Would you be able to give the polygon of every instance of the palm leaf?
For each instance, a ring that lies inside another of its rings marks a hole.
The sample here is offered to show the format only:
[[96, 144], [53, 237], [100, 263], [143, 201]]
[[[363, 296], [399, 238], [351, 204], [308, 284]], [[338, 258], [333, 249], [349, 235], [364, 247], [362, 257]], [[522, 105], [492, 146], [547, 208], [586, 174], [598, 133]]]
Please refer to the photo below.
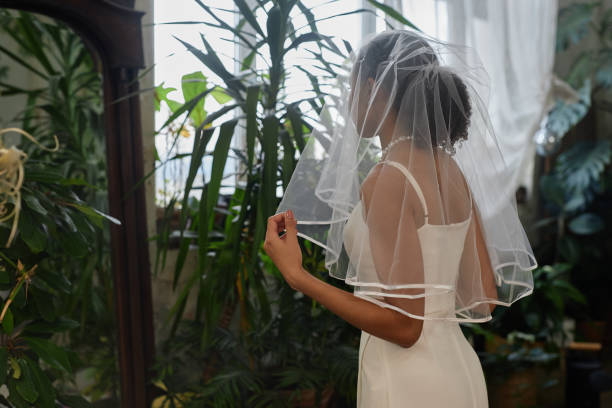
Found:
[[601, 4], [598, 2], [586, 3], [572, 4], [560, 10], [558, 20], [557, 29], [556, 48], [557, 52], [563, 51], [572, 45], [581, 41], [586, 35], [593, 17], [593, 10]]
[[414, 24], [407, 19], [399, 12], [393, 8], [383, 3], [373, 0], [368, 0], [368, 2], [388, 15], [399, 22], [411, 28], [420, 32], [421, 30]]
[[263, 37], [265, 37], [263, 31], [258, 23], [254, 13], [247, 4], [245, 0], [234, 0], [234, 2], [237, 6], [241, 13], [244, 17], [255, 30]]

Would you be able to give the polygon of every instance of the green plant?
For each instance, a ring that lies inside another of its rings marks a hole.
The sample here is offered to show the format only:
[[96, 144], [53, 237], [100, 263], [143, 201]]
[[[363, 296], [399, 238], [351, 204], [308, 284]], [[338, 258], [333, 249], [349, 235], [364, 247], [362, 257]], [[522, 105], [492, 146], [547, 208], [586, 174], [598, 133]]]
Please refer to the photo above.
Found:
[[[156, 100], [166, 102], [172, 113], [162, 128], [183, 117], [183, 121], [176, 134], [176, 138], [189, 120], [195, 128], [189, 171], [181, 200], [180, 245], [174, 276], [175, 289], [181, 275], [190, 244], [195, 238], [198, 246], [198, 268], [193, 270], [171, 314], [176, 328], [192, 290], [197, 293], [196, 320], [202, 318], [206, 323], [203, 338], [204, 345], [221, 312], [221, 306], [236, 295], [236, 281], [244, 293], [254, 292], [265, 309], [267, 304], [259, 258], [266, 218], [274, 212], [278, 201], [276, 189], [286, 187], [294, 167], [296, 154], [303, 148], [310, 129], [307, 118], [309, 113], [302, 110], [305, 104], [317, 113], [321, 110], [326, 97], [325, 86], [338, 73], [340, 61], [348, 56], [350, 45], [345, 41], [343, 51], [332, 39], [318, 32], [315, 16], [300, 0], [259, 0], [252, 10], [241, 0], [235, 0], [235, 8], [240, 11], [240, 20], [235, 27], [229, 25], [216, 15], [217, 8], [196, 0], [202, 11], [216, 23], [205, 23], [224, 30], [248, 51], [247, 56], [241, 63], [241, 72], [235, 75], [226, 69], [216, 52], [202, 34], [202, 47], [176, 39], [223, 82], [215, 85], [200, 73], [191, 74], [189, 83], [183, 82], [186, 103], [181, 104], [167, 98], [170, 89], [157, 87]], [[232, 222], [217, 223], [219, 192], [225, 177], [223, 170], [231, 153], [240, 161], [240, 183], [236, 186], [229, 210], [225, 211]], [[294, 100], [284, 92], [285, 82], [291, 71], [302, 70], [310, 80], [315, 96]], [[213, 156], [209, 181], [202, 186], [196, 213], [191, 214], [188, 204], [200, 174], [200, 164], [206, 155]], [[314, 63], [312, 72], [301, 66], [289, 66], [287, 55], [307, 43], [314, 43], [316, 48], [308, 50]], [[224, 105], [219, 111], [207, 114], [203, 109], [205, 97], [223, 97]], [[230, 149], [232, 139], [239, 133], [238, 129], [245, 131], [246, 145], [244, 150]], [[294, 28], [290, 15], [295, 8], [306, 18], [307, 26]], [[253, 68], [255, 55], [263, 60], [264, 68]], [[185, 236], [186, 221], [190, 218], [193, 232]], [[207, 153], [208, 144], [216, 137], [214, 149]], [[231, 111], [235, 117], [218, 124]], [[255, 17], [258, 13], [264, 13], [263, 22]], [[377, 2], [371, 2], [377, 7], [389, 8]], [[368, 10], [360, 9], [349, 13], [360, 13]]]
[[[316, 303], [295, 294], [284, 282], [261, 249], [267, 219], [277, 208], [279, 191], [286, 187], [295, 166], [296, 158], [310, 136], [310, 115], [320, 112], [325, 102], [327, 84], [334, 79], [351, 49], [347, 41], [338, 46], [335, 40], [318, 32], [317, 20], [309, 8], [300, 0], [258, 0], [252, 9], [242, 0], [233, 0], [240, 19], [234, 27], [216, 15], [217, 9], [199, 0], [195, 0], [212, 23], [204, 23], [223, 30], [247, 51], [239, 73], [230, 73], [203, 34], [201, 44], [192, 44], [176, 39], [222, 82], [216, 83], [198, 72], [185, 77], [182, 85], [186, 100], [182, 104], [168, 98], [169, 88], [157, 87], [156, 98], [168, 106], [172, 112], [163, 128], [182, 119], [182, 124], [173, 128], [174, 137], [178, 138], [184, 125], [193, 126], [193, 146], [187, 180], [181, 197], [172, 197], [165, 212], [168, 216], [180, 205], [178, 255], [174, 271], [174, 288], [179, 291], [179, 298], [169, 313], [170, 337], [160, 359], [159, 372], [168, 396], [188, 397], [197, 403], [231, 407], [231, 402], [251, 406], [268, 406], [286, 404], [286, 392], [307, 388], [321, 392], [330, 383], [345, 400], [354, 400], [354, 385], [356, 378], [357, 332]], [[189, 384], [173, 383], [177, 369], [185, 365], [184, 358], [193, 354], [205, 369], [201, 377]], [[195, 317], [184, 354], [174, 348], [184, 326], [183, 314], [190, 295], [196, 297]], [[329, 279], [323, 265], [321, 250], [304, 241], [305, 265], [321, 279]], [[297, 72], [305, 74], [310, 83], [309, 96], [295, 98], [285, 92], [287, 78]], [[224, 170], [229, 155], [239, 161], [239, 174], [231, 195], [223, 196], [219, 191], [226, 181]], [[157, 264], [162, 268], [172, 233], [166, 218], [157, 238], [160, 245]], [[313, 65], [292, 65], [291, 52], [307, 45]], [[223, 105], [217, 112], [205, 113], [206, 98], [218, 96], [221, 91]], [[189, 272], [185, 267], [190, 246], [196, 243], [198, 265]], [[404, 23], [408, 20], [380, 2], [370, 2]], [[232, 141], [239, 135], [244, 135], [246, 142], [243, 149], [231, 149]], [[213, 158], [209, 174], [202, 174], [201, 163], [206, 156]], [[302, 27], [293, 26], [293, 14], [301, 14], [307, 23]], [[237, 328], [229, 324], [235, 312], [239, 312]], [[187, 272], [186, 285], [179, 285], [179, 280]], [[178, 159], [181, 155], [172, 153], [168, 160]], [[223, 121], [230, 111], [235, 116]], [[348, 13], [361, 13], [367, 10], [359, 9]]]
[[[510, 308], [497, 307], [492, 321], [482, 327], [467, 327], [468, 335], [485, 337], [488, 343], [493, 342], [495, 335], [506, 339], [514, 333], [522, 333], [523, 341], [509, 341], [500, 349], [482, 354], [483, 366], [495, 377], [518, 370], [529, 369], [547, 361], [567, 339], [563, 325], [566, 318], [575, 314], [597, 298], [580, 281], [581, 276], [592, 281], [597, 273], [597, 287], [607, 287], [608, 274], [602, 270], [608, 264], [600, 244], [608, 234], [611, 172], [609, 166], [612, 153], [610, 141], [605, 140], [580, 140], [564, 149], [551, 160], [551, 169], [537, 181], [543, 215], [530, 227], [541, 231], [539, 239], [533, 249], [540, 265], [533, 273], [534, 292]], [[549, 113], [547, 127], [561, 139], [594, 108], [608, 109], [605, 90], [612, 84], [611, 59], [612, 11], [602, 13], [602, 3], [582, 3], [571, 5], [560, 10], [558, 23], [557, 42], [558, 55], [581, 42], [589, 32], [595, 33], [598, 41], [594, 48], [583, 47], [565, 78], [577, 91], [578, 99], [573, 102], [557, 101]]]
[[543, 235], [535, 249], [537, 258], [542, 266], [533, 271], [534, 289], [532, 294], [519, 302], [516, 307], [496, 311], [496, 319], [490, 326], [495, 332], [505, 335], [510, 331], [517, 330], [533, 334], [538, 340], [548, 342], [553, 346], [562, 344], [566, 339], [563, 322], [568, 314], [575, 314], [586, 307], [588, 297], [591, 307], [594, 299], [577, 278], [586, 273], [590, 280], [596, 274], [601, 274], [599, 279], [606, 280], [606, 273], [601, 266], [605, 254], [598, 244], [606, 232], [606, 224], [610, 214], [606, 205], [612, 192], [609, 185], [610, 171], [606, 171], [612, 154], [611, 144], [608, 140], [596, 141], [579, 141], [557, 156], [554, 168], [547, 174], [542, 175], [539, 182], [542, 203], [547, 215], [536, 222], [532, 227], [541, 229]]
[[[594, 103], [598, 110], [611, 111], [612, 105], [608, 99], [609, 95], [605, 92], [612, 84], [612, 9], [605, 9], [605, 2], [590, 2], [586, 3], [575, 3], [563, 8], [559, 12], [556, 45], [557, 56], [575, 47], [580, 47], [580, 51], [574, 59], [565, 77], [566, 81], [573, 87], [580, 90], [578, 101], [568, 102], [557, 101], [550, 114], [549, 121], [549, 127], [559, 136], [565, 135], [570, 128], [576, 124], [584, 117]], [[596, 39], [595, 46], [587, 46], [584, 40], [590, 35]]]
[[548, 346], [535, 341], [535, 336], [518, 331], [513, 331], [507, 335], [493, 351], [479, 353], [487, 382], [489, 400], [492, 405], [508, 407], [539, 406], [539, 397], [542, 393], [551, 392], [551, 387], [560, 385], [555, 370], [559, 363], [559, 354], [557, 350], [550, 350]]
[[612, 144], [607, 139], [595, 142], [580, 141], [558, 156], [554, 169], [548, 174], [543, 175], [540, 180], [540, 190], [544, 201], [544, 205], [550, 215], [537, 223], [538, 227], [554, 224], [556, 241], [548, 241], [556, 252], [554, 256], [556, 260], [562, 259], [575, 265], [579, 262], [581, 249], [577, 242], [577, 238], [601, 233], [606, 227], [605, 223], [606, 211], [604, 207], [598, 211], [594, 208], [590, 211], [597, 198], [603, 197], [610, 188], [609, 181], [610, 171], [605, 171], [612, 157]]
[[594, 35], [597, 41], [595, 47], [583, 47], [573, 62], [567, 75], [568, 83], [577, 88], [581, 86], [587, 78], [594, 78], [596, 87], [606, 87], [612, 84], [611, 76], [612, 60], [612, 9], [606, 9], [605, 2], [589, 2], [572, 4], [560, 10], [559, 14], [556, 44], [557, 53], [563, 52], [571, 47], [581, 43], [590, 34]]
[[534, 335], [518, 331], [511, 331], [505, 338], [506, 341], [499, 345], [494, 353], [486, 353], [483, 362], [484, 365], [494, 365], [499, 367], [505, 374], [517, 369], [522, 369], [537, 364], [545, 364], [560, 358], [558, 353], [545, 350], [542, 346], [537, 344]]
[[[14, 285], [19, 275], [13, 276], [14, 265], [20, 259], [28, 268], [38, 264], [25, 302], [25, 290], [19, 291], [11, 308], [16, 329], [11, 334], [12, 340], [23, 344], [22, 336], [30, 336], [40, 343], [37, 349], [23, 350], [15, 357], [13, 350], [9, 354], [9, 358], [26, 359], [37, 373], [42, 372], [55, 383], [36, 379], [33, 389], [38, 393], [37, 406], [53, 406], [53, 398], [74, 390], [74, 372], [83, 369], [93, 370], [93, 385], [87, 390], [79, 390], [95, 400], [108, 393], [115, 394], [118, 388], [117, 359], [113, 331], [114, 317], [109, 252], [109, 234], [104, 222], [107, 205], [104, 138], [102, 120], [101, 77], [80, 37], [63, 24], [40, 19], [29, 13], [15, 13], [0, 9], [1, 32], [19, 47], [16, 53], [3, 43], [0, 47], [0, 54], [12, 61], [13, 66], [32, 72], [43, 84], [40, 88], [25, 89], [0, 81], [0, 96], [24, 95], [27, 101], [23, 110], [14, 120], [16, 125], [30, 132], [46, 145], [56, 134], [60, 141], [60, 149], [54, 153], [43, 152], [34, 145], [23, 143], [22, 148], [30, 155], [25, 165], [25, 180], [22, 191], [23, 211], [20, 219], [18, 239], [13, 246], [0, 252], [5, 262], [7, 277], [2, 283], [4, 288]], [[25, 396], [19, 393], [11, 393], [12, 403], [19, 406]], [[9, 377], [15, 375], [15, 365], [9, 365]], [[36, 353], [40, 351], [43, 363], [39, 365]], [[77, 403], [66, 398], [65, 404]], [[20, 381], [27, 381], [28, 377], [20, 377]]]
[[487, 325], [488, 329], [504, 337], [515, 331], [531, 334], [534, 340], [546, 343], [551, 348], [555, 349], [566, 340], [566, 334], [562, 323], [569, 307], [586, 304], [586, 298], [569, 280], [572, 265], [567, 263], [559, 263], [551, 265], [545, 265], [533, 271], [534, 283], [534, 292], [510, 308], [498, 308], [494, 321]]
[[[533, 226], [541, 229], [541, 244], [536, 248], [541, 264], [571, 263], [570, 280], [589, 300], [589, 311], [585, 312], [583, 306], [570, 308], [570, 313], [577, 317], [584, 317], [585, 313], [591, 316], [601, 316], [606, 307], [602, 300], [606, 297], [602, 288], [608, 286], [612, 281], [604, 267], [610, 260], [604, 248], [611, 243], [608, 239], [612, 216], [609, 210], [612, 196], [610, 162], [612, 158], [612, 143], [606, 138], [596, 139], [591, 135], [581, 135], [580, 140], [568, 146], [551, 161], [551, 170], [540, 178], [539, 187], [544, 217]], [[584, 120], [589, 112], [612, 111], [608, 91], [612, 83], [612, 9], [605, 9], [603, 2], [591, 2], [571, 5], [560, 10], [559, 14], [557, 38], [557, 55], [561, 56], [567, 51], [580, 46], [580, 51], [574, 59], [565, 78], [569, 84], [578, 90], [578, 100], [574, 102], [557, 101], [549, 116], [548, 128], [561, 137], [572, 131], [579, 132], [575, 125]], [[596, 41], [587, 45], [585, 39], [589, 36]]]
[[568, 310], [577, 318], [601, 316], [606, 307], [605, 289], [612, 281], [606, 267], [610, 261], [608, 252], [604, 250], [612, 221], [612, 215], [609, 209], [612, 202], [612, 170], [609, 165], [612, 157], [612, 144], [607, 140], [579, 141], [558, 156], [553, 170], [548, 174], [543, 175], [540, 180], [540, 190], [544, 209], [548, 214], [533, 226], [540, 228], [544, 237], [537, 249], [540, 259], [553, 263], [563, 262], [571, 265], [570, 280], [589, 300], [587, 308], [576, 305]]
[[180, 399], [197, 407], [250, 406], [257, 407], [286, 406], [290, 397], [297, 398], [301, 392], [316, 392], [320, 394], [331, 384], [337, 399], [346, 401], [347, 406], [354, 405], [356, 380], [357, 348], [355, 332], [332, 315], [321, 310], [320, 306], [303, 297], [296, 298], [294, 292], [279, 279], [270, 287], [276, 291], [272, 301], [279, 311], [270, 319], [258, 321], [254, 327], [240, 332], [218, 326], [215, 330], [210, 346], [204, 352], [199, 348], [202, 325], [196, 322], [182, 321], [173, 340], [163, 343], [162, 354], [166, 357], [158, 361], [159, 380], [168, 391], [163, 400]]
[[[305, 42], [321, 42], [320, 50], [324, 48], [339, 55], [343, 55], [332, 41], [317, 32], [315, 19], [306, 7], [295, 1], [261, 1], [252, 11], [243, 1], [236, 1], [236, 7], [242, 12], [242, 21], [235, 27], [229, 26], [216, 16], [214, 8], [198, 1], [204, 12], [218, 23], [214, 25], [227, 31], [249, 50], [249, 55], [242, 63], [243, 72], [238, 76], [228, 72], [206, 39], [202, 36], [204, 50], [180, 40], [182, 44], [210, 70], [223, 80], [223, 84], [208, 86], [204, 77], [189, 86], [200, 86], [190, 95], [196, 95], [179, 107], [168, 104], [173, 111], [167, 125], [186, 112], [185, 122], [190, 117], [196, 126], [190, 166], [182, 200], [181, 239], [174, 277], [175, 288], [180, 277], [192, 238], [185, 237], [183, 230], [190, 215], [188, 203], [201, 162], [209, 142], [216, 136], [217, 141], [213, 151], [209, 182], [202, 187], [197, 210], [191, 222], [199, 248], [197, 269], [193, 270], [186, 286], [182, 288], [179, 300], [172, 310], [175, 329], [180, 320], [188, 297], [193, 290], [198, 297], [196, 319], [205, 321], [201, 344], [206, 345], [225, 304], [242, 302], [245, 319], [252, 320], [252, 311], [257, 307], [266, 316], [270, 316], [269, 303], [263, 284], [264, 274], [259, 261], [259, 252], [265, 229], [265, 220], [275, 210], [277, 182], [286, 183], [293, 170], [296, 151], [305, 145], [304, 134], [308, 129], [298, 102], [290, 103], [281, 93], [286, 76], [285, 55]], [[226, 223], [216, 224], [217, 214], [216, 207], [232, 138], [237, 134], [238, 118], [245, 122], [246, 149], [242, 152], [234, 151], [241, 163], [241, 176], [245, 184], [236, 186]], [[218, 111], [204, 116], [202, 108], [204, 98], [221, 88], [232, 99]], [[303, 34], [297, 33], [288, 17], [293, 7], [298, 7], [308, 16], [311, 30]], [[266, 68], [258, 70], [251, 68], [255, 55], [265, 56]], [[266, 33], [254, 16], [259, 10], [266, 13]], [[215, 121], [230, 111], [237, 111], [237, 117], [216, 125]], [[325, 63], [323, 69], [328, 76], [335, 75], [331, 65], [319, 53], [318, 58]], [[320, 109], [322, 94], [306, 100], [315, 108]], [[256, 293], [254, 300], [247, 296], [237, 299], [238, 291], [242, 293]], [[245, 25], [249, 25], [255, 34], [247, 34]], [[157, 92], [160, 100], [168, 100], [162, 92]], [[279, 150], [283, 154], [278, 161]]]

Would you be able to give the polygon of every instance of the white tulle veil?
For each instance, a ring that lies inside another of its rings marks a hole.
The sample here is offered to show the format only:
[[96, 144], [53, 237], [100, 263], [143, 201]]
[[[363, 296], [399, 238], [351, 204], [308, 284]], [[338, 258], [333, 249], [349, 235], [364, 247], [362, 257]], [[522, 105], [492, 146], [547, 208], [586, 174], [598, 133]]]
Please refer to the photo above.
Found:
[[487, 113], [488, 77], [477, 55], [471, 48], [441, 42], [414, 31], [390, 30], [372, 37], [348, 60], [316, 122], [277, 211], [292, 209], [298, 221], [299, 235], [326, 249], [326, 265], [331, 275], [353, 286], [355, 295], [420, 319], [440, 319], [480, 322], [491, 319], [490, 303], [507, 306], [533, 290], [532, 270], [538, 265], [517, 213], [515, 196], [503, 196], [506, 165]]

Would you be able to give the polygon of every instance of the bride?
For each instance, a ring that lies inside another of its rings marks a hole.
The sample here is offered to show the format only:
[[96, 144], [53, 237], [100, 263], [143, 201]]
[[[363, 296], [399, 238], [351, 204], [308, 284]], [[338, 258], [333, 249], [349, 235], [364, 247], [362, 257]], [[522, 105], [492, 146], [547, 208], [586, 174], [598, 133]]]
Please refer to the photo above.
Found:
[[[533, 291], [532, 270], [538, 265], [517, 214], [515, 200], [503, 195], [505, 161], [496, 141], [486, 110], [487, 76], [472, 49], [443, 43], [412, 31], [394, 30], [375, 35], [353, 55], [344, 75], [339, 75], [296, 167], [276, 215], [269, 218], [264, 248], [293, 290], [302, 292], [361, 330], [357, 398], [357, 407], [488, 407], [485, 379], [478, 357], [460, 329], [459, 322], [488, 322], [496, 305], [507, 306]], [[352, 293], [318, 280], [303, 268], [298, 235], [325, 248], [328, 273], [354, 287]]]

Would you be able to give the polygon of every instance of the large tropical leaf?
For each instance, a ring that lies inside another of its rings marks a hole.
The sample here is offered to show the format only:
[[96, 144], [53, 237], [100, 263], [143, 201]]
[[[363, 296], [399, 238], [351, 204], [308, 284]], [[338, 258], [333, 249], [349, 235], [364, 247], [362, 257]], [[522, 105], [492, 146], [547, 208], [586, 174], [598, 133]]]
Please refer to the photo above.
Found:
[[566, 181], [570, 190], [577, 191], [581, 191], [587, 189], [597, 180], [598, 180], [606, 165], [610, 164], [611, 152], [611, 142], [608, 140], [601, 140], [596, 142], [582, 141], [575, 143], [570, 149], [563, 153], [558, 157], [556, 166], [557, 170]]
[[576, 102], [556, 101], [555, 105], [549, 114], [547, 127], [552, 131], [558, 135], [563, 136], [586, 115], [591, 105], [591, 82], [587, 79], [582, 87], [578, 92], [580, 99]]
[[[200, 70], [189, 74], [183, 75], [181, 82], [183, 94], [186, 102], [198, 97], [203, 92], [205, 96], [209, 92], [213, 92], [213, 90], [207, 90], [207, 79]], [[191, 109], [189, 115], [192, 119], [196, 127], [200, 126], [204, 121], [206, 117], [206, 112], [204, 109], [205, 98], [201, 97], [198, 101]]]

